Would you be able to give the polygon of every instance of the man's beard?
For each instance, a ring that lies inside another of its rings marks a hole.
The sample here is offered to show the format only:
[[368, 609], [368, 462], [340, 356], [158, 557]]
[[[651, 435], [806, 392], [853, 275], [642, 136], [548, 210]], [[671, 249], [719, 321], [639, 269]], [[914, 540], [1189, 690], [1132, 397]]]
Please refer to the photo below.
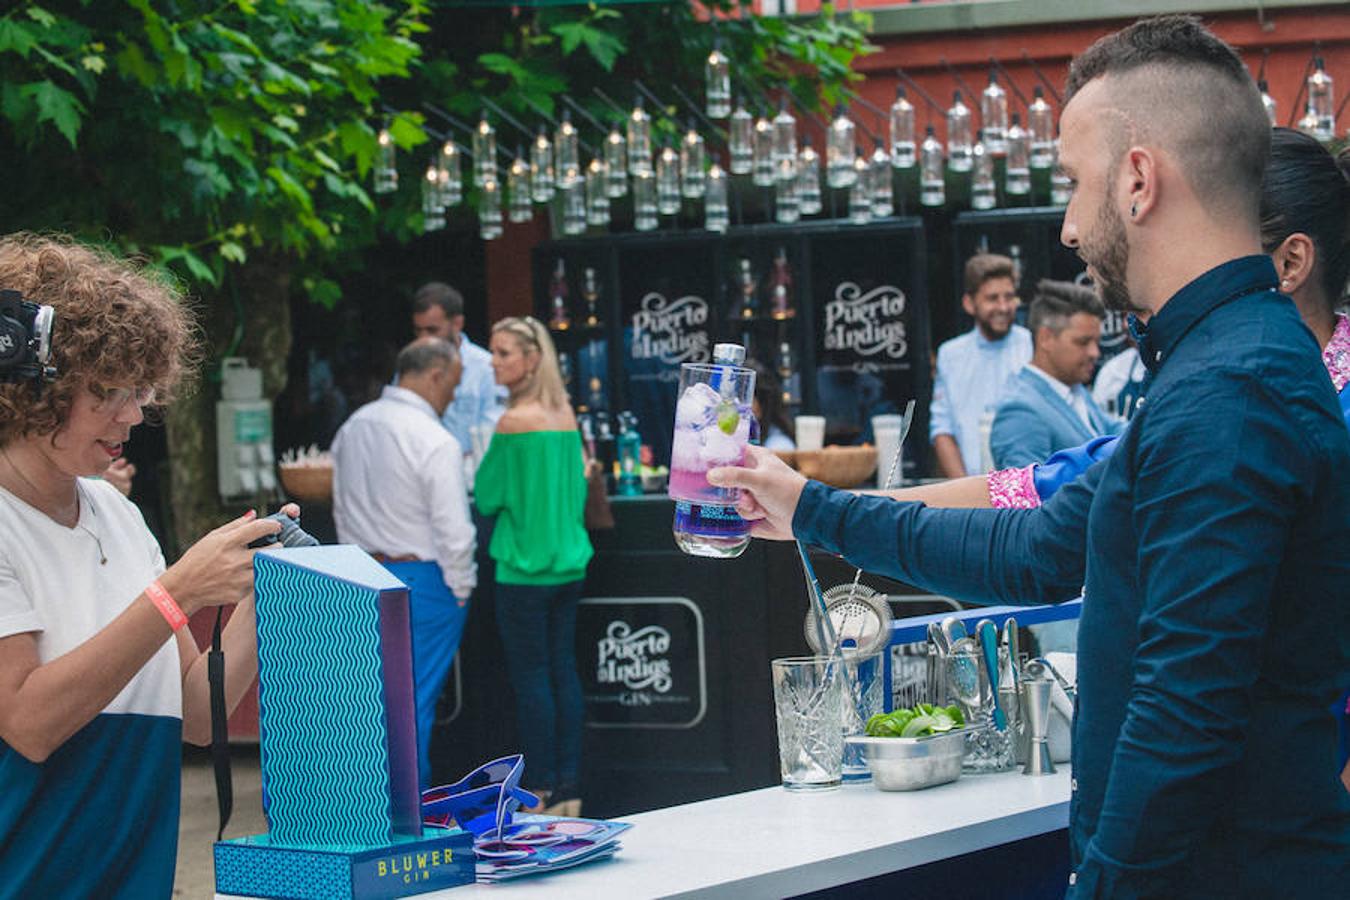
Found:
[[1130, 313], [1142, 313], [1148, 311], [1133, 302], [1130, 296], [1126, 279], [1129, 260], [1129, 250], [1124, 223], [1114, 205], [1108, 200], [1100, 206], [1092, 239], [1080, 243], [1079, 256], [1092, 268], [1094, 284], [1106, 309]]

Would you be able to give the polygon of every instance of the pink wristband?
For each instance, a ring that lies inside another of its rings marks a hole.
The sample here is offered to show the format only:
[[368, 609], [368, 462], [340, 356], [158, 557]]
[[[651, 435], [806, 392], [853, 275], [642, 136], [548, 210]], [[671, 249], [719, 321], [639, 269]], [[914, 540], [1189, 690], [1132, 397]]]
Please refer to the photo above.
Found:
[[188, 624], [188, 620], [178, 604], [163, 586], [157, 580], [150, 583], [145, 590], [146, 594], [168, 623], [173, 631], [177, 631]]

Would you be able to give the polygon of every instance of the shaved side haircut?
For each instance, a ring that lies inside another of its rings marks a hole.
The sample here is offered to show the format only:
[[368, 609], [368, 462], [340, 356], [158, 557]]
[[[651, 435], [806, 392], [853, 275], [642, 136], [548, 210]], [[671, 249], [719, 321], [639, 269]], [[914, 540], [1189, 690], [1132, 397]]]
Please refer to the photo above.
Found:
[[1195, 16], [1173, 15], [1145, 19], [1097, 41], [1071, 63], [1066, 91], [1065, 104], [1088, 83], [1101, 77], [1108, 104], [1120, 113], [1106, 120], [1115, 169], [1131, 144], [1152, 143], [1167, 151], [1179, 164], [1184, 178], [1196, 195], [1217, 213], [1257, 221], [1261, 184], [1270, 153], [1271, 130], [1254, 81], [1234, 49], [1206, 29]]

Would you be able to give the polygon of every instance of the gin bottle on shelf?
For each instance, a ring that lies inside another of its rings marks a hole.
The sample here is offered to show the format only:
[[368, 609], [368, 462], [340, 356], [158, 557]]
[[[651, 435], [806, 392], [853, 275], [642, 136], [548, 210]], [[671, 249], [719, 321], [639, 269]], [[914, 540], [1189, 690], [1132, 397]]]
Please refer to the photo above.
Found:
[[1027, 132], [1021, 127], [1019, 114], [1013, 114], [1007, 136], [1006, 187], [1007, 194], [1011, 196], [1027, 196], [1031, 191], [1030, 171], [1030, 141]]
[[586, 306], [586, 314], [585, 323], [586, 327], [591, 329], [600, 328], [602, 324], [600, 319], [599, 306], [600, 290], [595, 269], [587, 266], [584, 270], [582, 296]]
[[567, 307], [568, 289], [564, 258], [558, 258], [549, 282], [550, 309], [549, 329], [556, 331], [567, 331], [571, 325], [570, 315]]
[[898, 169], [912, 168], [916, 163], [917, 155], [915, 107], [908, 101], [904, 86], [898, 86], [896, 90], [896, 98], [890, 109], [889, 123], [892, 165]]
[[800, 402], [800, 377], [794, 364], [791, 343], [787, 341], [781, 341], [779, 349], [777, 367], [777, 372], [780, 382], [784, 407], [790, 411], [794, 410]]
[[673, 215], [681, 211], [679, 158], [674, 149], [668, 145], [663, 146], [657, 158], [656, 169], [657, 206], [661, 215]]
[[753, 166], [754, 119], [745, 107], [742, 98], [737, 96], [735, 110], [731, 115], [729, 122], [729, 136], [730, 174], [741, 175], [750, 174]]
[[541, 124], [536, 137], [532, 144], [530, 153], [531, 195], [535, 203], [546, 203], [553, 199], [555, 191], [554, 164], [552, 144], [547, 135], [545, 126]]
[[927, 207], [942, 207], [945, 203], [944, 158], [942, 145], [936, 138], [933, 127], [929, 124], [926, 128], [926, 134], [920, 149], [920, 203]]
[[972, 207], [977, 210], [991, 210], [996, 204], [996, 188], [994, 174], [994, 160], [985, 143], [985, 132], [981, 130], [972, 149]]
[[972, 170], [972, 111], [964, 104], [960, 90], [955, 90], [953, 104], [947, 112], [947, 146], [948, 166], [955, 172], [966, 172]]
[[738, 268], [737, 300], [732, 312], [732, 317], [744, 320], [754, 319], [756, 312], [756, 303], [757, 281], [753, 273], [750, 258], [743, 257], [739, 259]]
[[981, 96], [981, 118], [986, 152], [996, 157], [1002, 156], [1007, 152], [1006, 137], [1009, 121], [1008, 98], [1006, 90], [998, 83], [996, 70], [989, 71], [989, 81]]
[[773, 126], [768, 118], [761, 116], [755, 120], [752, 145], [752, 164], [753, 184], [762, 187], [772, 187], [776, 177], [773, 159]]
[[795, 317], [795, 308], [793, 292], [793, 278], [785, 247], [779, 247], [776, 252], [769, 281], [770, 307], [770, 317], [775, 320], [786, 320]]
[[653, 167], [651, 140], [651, 118], [644, 108], [642, 96], [636, 98], [626, 123], [627, 137], [628, 167], [631, 174], [635, 175], [640, 171], [651, 171]]
[[704, 207], [705, 219], [705, 230], [716, 233], [724, 233], [729, 226], [729, 213], [726, 174], [715, 161], [708, 170]]
[[869, 161], [869, 181], [871, 208], [871, 215], [875, 218], [884, 218], [892, 215], [894, 208], [891, 158], [887, 153], [882, 138], [876, 137], [874, 143], [874, 150]]
[[1054, 165], [1054, 137], [1055, 131], [1053, 110], [1045, 99], [1043, 89], [1039, 85], [1034, 88], [1033, 100], [1028, 109], [1028, 130], [1030, 138], [1030, 167], [1038, 169], [1048, 169]]
[[813, 148], [811, 138], [805, 135], [798, 163], [798, 204], [800, 215], [814, 215], [820, 213], [822, 208], [819, 155]]
[[1308, 113], [1312, 120], [1311, 135], [1320, 141], [1329, 142], [1335, 138], [1334, 82], [1332, 78], [1326, 71], [1324, 61], [1320, 55], [1314, 58], [1314, 69], [1307, 79], [1307, 103]]
[[827, 182], [831, 188], [843, 188], [852, 185], [857, 177], [854, 167], [855, 149], [855, 126], [846, 114], [845, 107], [841, 104], [835, 108], [835, 115], [828, 130], [826, 160]]
[[609, 132], [605, 139], [603, 151], [607, 175], [606, 179], [607, 195], [611, 198], [618, 198], [626, 195], [628, 191], [627, 150], [626, 140], [616, 125]]
[[731, 110], [731, 81], [729, 71], [730, 60], [722, 51], [719, 39], [714, 41], [713, 47], [705, 63], [706, 112], [708, 117], [713, 120], [727, 118]]
[[705, 160], [705, 141], [696, 128], [694, 122], [690, 119], [686, 133], [681, 143], [680, 156], [680, 180], [682, 196], [693, 199], [703, 198], [706, 190], [706, 179], [704, 170]]

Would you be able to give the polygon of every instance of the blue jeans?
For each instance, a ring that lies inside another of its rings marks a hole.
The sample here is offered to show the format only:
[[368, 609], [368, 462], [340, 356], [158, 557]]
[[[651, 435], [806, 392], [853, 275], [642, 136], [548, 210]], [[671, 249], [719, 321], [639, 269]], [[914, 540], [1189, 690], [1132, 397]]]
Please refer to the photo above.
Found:
[[444, 583], [439, 565], [431, 561], [387, 562], [384, 566], [409, 588], [418, 746], [419, 782], [422, 789], [429, 787], [430, 769], [429, 748], [435, 720], [436, 707], [460, 641], [468, 611], [468, 603], [461, 603]]
[[536, 585], [496, 584], [495, 605], [497, 622], [515, 695], [519, 737], [526, 765], [523, 783], [534, 790], [554, 790], [561, 786], [576, 786], [579, 768], [584, 710], [581, 682], [577, 672], [575, 654], [576, 610], [582, 587], [581, 580], [559, 585]]

